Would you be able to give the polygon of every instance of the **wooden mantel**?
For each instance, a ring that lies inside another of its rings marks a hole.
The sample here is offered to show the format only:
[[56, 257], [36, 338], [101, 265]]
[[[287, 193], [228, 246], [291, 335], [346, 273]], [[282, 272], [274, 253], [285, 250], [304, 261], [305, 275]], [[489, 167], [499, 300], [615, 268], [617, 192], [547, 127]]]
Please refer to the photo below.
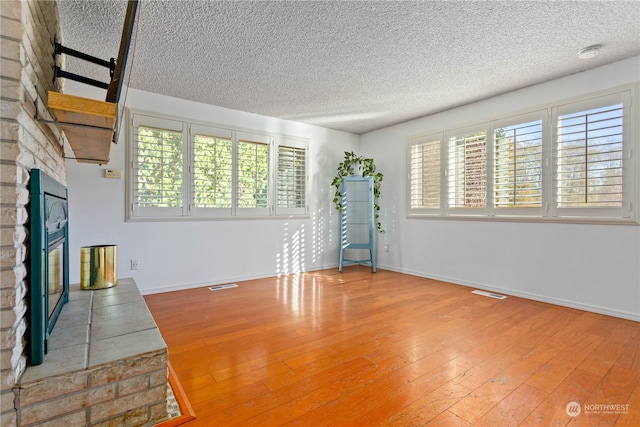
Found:
[[110, 152], [113, 135], [115, 130], [117, 109], [115, 103], [102, 101], [49, 91], [48, 96], [48, 107], [53, 111], [73, 150], [77, 162], [100, 164], [108, 164], [110, 157]]

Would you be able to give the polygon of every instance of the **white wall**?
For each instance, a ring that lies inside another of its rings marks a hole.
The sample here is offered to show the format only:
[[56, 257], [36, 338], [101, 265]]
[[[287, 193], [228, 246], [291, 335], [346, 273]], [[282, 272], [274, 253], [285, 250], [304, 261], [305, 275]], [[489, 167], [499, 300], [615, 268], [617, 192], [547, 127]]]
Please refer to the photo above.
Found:
[[[118, 244], [119, 277], [134, 277], [145, 293], [242, 280], [298, 270], [311, 270], [336, 266], [338, 257], [337, 216], [332, 204], [331, 179], [344, 150], [353, 150], [375, 158], [379, 170], [385, 174], [381, 202], [381, 218], [388, 234], [379, 236], [378, 262], [380, 267], [408, 273], [623, 317], [640, 320], [640, 227], [624, 225], [593, 225], [542, 223], [521, 223], [431, 219], [408, 219], [406, 215], [406, 136], [483, 120], [638, 81], [640, 77], [640, 56], [627, 60], [359, 136], [133, 90], [128, 91], [127, 103], [130, 107], [244, 128], [275, 132], [310, 138], [311, 218], [302, 220], [240, 220], [189, 222], [125, 222], [125, 181], [103, 178], [105, 166], [81, 164], [69, 159], [67, 163], [67, 177], [70, 193], [71, 281], [79, 282], [79, 248], [84, 245]], [[125, 140], [121, 137], [120, 143], [113, 146], [110, 167], [125, 170]], [[86, 88], [70, 84], [66, 92], [88, 96]], [[141, 270], [131, 272], [128, 261], [133, 258], [140, 258]], [[527, 244], [514, 243], [514, 235]], [[384, 252], [384, 244], [389, 244], [389, 253]]]
[[[633, 319], [640, 321], [640, 227], [629, 225], [590, 225], [547, 223], [524, 223], [439, 219], [408, 219], [406, 205], [406, 140], [407, 136], [478, 122], [566, 99], [640, 81], [640, 56], [472, 104], [366, 134], [361, 137], [361, 151], [375, 158], [380, 171], [384, 173], [381, 202], [383, 224], [389, 232], [379, 237], [379, 267], [486, 289]], [[634, 153], [640, 153], [637, 116]], [[384, 243], [389, 244], [389, 253], [384, 252]]]
[[[332, 204], [333, 195], [330, 186], [336, 166], [343, 156], [343, 151], [356, 149], [360, 138], [356, 135], [168, 97], [130, 89], [126, 94], [126, 105], [132, 108], [242, 128], [309, 138], [310, 217], [306, 219], [230, 220], [162, 222], [125, 222], [125, 132], [121, 133], [119, 143], [112, 145], [111, 162], [107, 165], [96, 165], [67, 160], [67, 176], [70, 204], [70, 279], [73, 284], [79, 282], [79, 254], [81, 245], [118, 244], [118, 277], [135, 277], [142, 292], [147, 293], [236, 281], [298, 271], [306, 271], [336, 266], [338, 261], [338, 216]], [[64, 92], [104, 100], [104, 92], [69, 82]], [[118, 180], [104, 178], [106, 168], [122, 169], [123, 178]], [[130, 259], [140, 259], [140, 270], [130, 271]], [[67, 146], [67, 156], [73, 155]]]

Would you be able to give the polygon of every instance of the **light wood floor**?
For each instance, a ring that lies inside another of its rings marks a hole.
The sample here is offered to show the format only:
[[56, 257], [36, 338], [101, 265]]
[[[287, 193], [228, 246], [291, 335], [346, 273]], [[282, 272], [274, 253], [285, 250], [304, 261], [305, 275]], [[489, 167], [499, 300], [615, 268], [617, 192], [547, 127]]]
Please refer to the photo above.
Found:
[[[424, 425], [473, 426], [640, 426], [640, 323], [517, 298], [498, 300], [473, 294], [469, 288], [382, 270], [374, 274], [364, 266], [349, 266], [341, 274], [335, 269], [243, 282], [236, 288], [213, 292], [205, 288], [150, 295], [145, 297], [169, 348], [170, 360], [198, 418], [186, 427], [246, 425], [263, 426], [285, 425], [308, 426], [419, 426]], [[566, 413], [569, 402], [578, 402], [581, 413], [572, 418]]]

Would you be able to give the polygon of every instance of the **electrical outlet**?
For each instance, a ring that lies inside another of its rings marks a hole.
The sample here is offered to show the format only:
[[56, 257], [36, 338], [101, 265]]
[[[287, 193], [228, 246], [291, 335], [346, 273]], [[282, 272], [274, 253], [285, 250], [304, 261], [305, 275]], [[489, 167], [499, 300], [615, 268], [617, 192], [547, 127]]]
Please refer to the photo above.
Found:
[[140, 260], [138, 259], [131, 259], [131, 263], [130, 268], [132, 270], [139, 270], [140, 266]]
[[389, 244], [387, 243], [385, 243], [384, 250], [385, 252], [389, 252]]

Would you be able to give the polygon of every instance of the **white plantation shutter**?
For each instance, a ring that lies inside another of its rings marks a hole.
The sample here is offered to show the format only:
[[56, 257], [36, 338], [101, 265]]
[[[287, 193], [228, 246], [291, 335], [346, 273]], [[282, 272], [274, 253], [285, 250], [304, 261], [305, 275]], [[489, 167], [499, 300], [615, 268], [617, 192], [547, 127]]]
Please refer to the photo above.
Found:
[[279, 138], [277, 142], [277, 156], [276, 160], [277, 164], [276, 168], [277, 172], [276, 183], [276, 214], [307, 214], [307, 150], [305, 142], [291, 139]]
[[186, 214], [186, 205], [184, 198], [185, 175], [183, 165], [183, 159], [185, 155], [185, 125], [181, 122], [162, 119], [136, 114], [133, 118], [133, 146], [132, 183], [133, 191], [131, 207], [133, 216], [181, 216]]
[[271, 203], [269, 195], [270, 191], [269, 181], [270, 171], [269, 165], [271, 137], [267, 135], [244, 132], [237, 132], [237, 167], [236, 190], [237, 196], [236, 207], [238, 215], [253, 216], [265, 216], [270, 214]]
[[191, 122], [186, 120], [156, 117], [143, 112], [128, 110], [129, 170], [127, 176], [127, 220], [231, 218], [235, 217], [308, 216], [308, 140], [295, 137], [232, 129], [227, 127]]
[[556, 179], [555, 188], [555, 214], [559, 216], [567, 216], [622, 217], [629, 216], [629, 208], [624, 206], [626, 196], [625, 167], [631, 168], [631, 162], [626, 163], [629, 159], [629, 150], [625, 150], [626, 109], [630, 103], [627, 92], [563, 106], [557, 108], [555, 112], [554, 174]]
[[541, 215], [543, 202], [543, 112], [538, 112], [494, 122], [493, 179], [493, 201], [495, 214], [518, 215]]
[[640, 85], [634, 85], [620, 92], [553, 105], [522, 114], [500, 118], [487, 122], [425, 136], [409, 137], [407, 154], [407, 207], [409, 216], [494, 217], [504, 220], [531, 220], [588, 223], [640, 223], [640, 215], [636, 207], [640, 182], [637, 171], [640, 166], [637, 150], [640, 134], [632, 119], [638, 112], [631, 96], [640, 92]]
[[448, 159], [447, 172], [448, 208], [449, 213], [481, 214], [486, 212], [487, 186], [487, 135], [486, 126], [465, 130], [457, 130], [447, 133], [448, 148], [447, 161]]
[[422, 136], [409, 139], [409, 173], [410, 177], [409, 190], [409, 209], [415, 213], [438, 214], [441, 212], [441, 146], [442, 134]]
[[232, 211], [233, 191], [232, 179], [233, 173], [233, 161], [232, 154], [233, 150], [232, 131], [228, 129], [197, 125], [191, 125], [191, 132], [193, 141], [192, 150], [193, 163], [192, 172], [192, 200], [193, 205], [192, 214], [196, 216], [230, 216]]

